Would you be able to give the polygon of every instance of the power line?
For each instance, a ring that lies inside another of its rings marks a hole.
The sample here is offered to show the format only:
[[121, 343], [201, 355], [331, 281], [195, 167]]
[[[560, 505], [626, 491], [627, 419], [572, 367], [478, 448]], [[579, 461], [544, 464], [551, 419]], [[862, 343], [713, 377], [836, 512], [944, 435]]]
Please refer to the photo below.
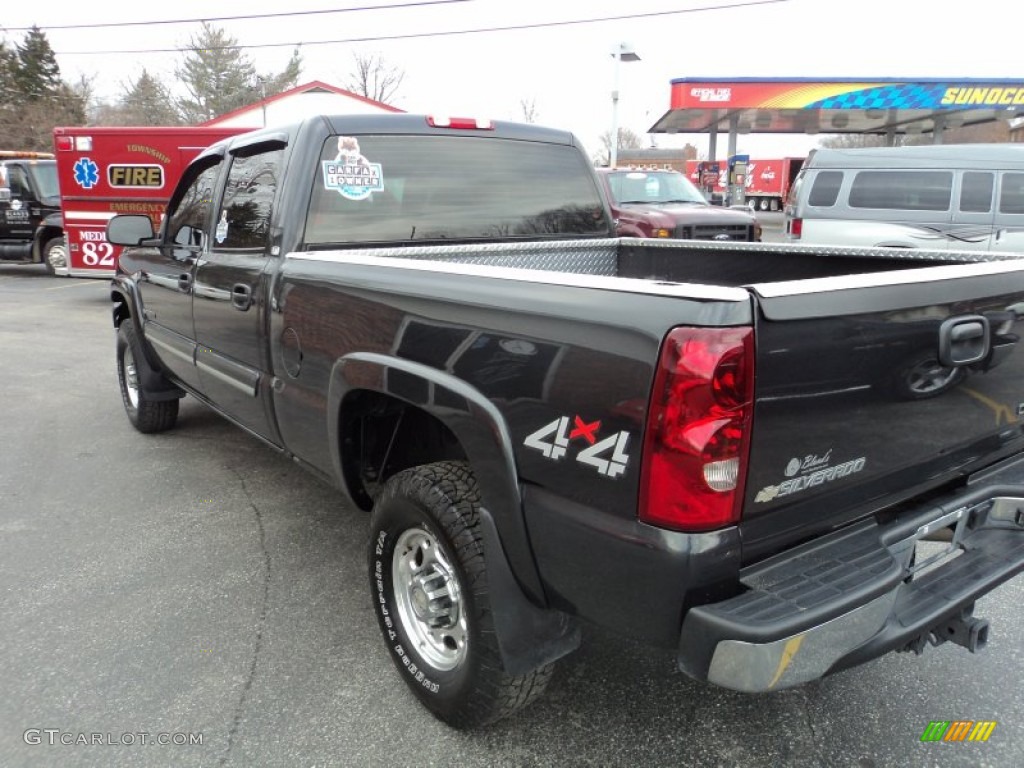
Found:
[[[621, 15], [587, 19], [580, 19], [505, 26], [483, 27], [478, 28], [363, 37], [329, 40], [300, 41], [249, 45], [215, 46], [206, 50], [235, 50], [286, 47], [302, 47], [322, 45], [360, 43], [412, 39], [549, 28], [685, 14], [707, 11], [734, 9], [789, 2], [787, 0], [744, 0], [739, 2], [675, 10]], [[175, 48], [153, 49], [98, 50], [54, 52], [57, 56], [162, 53], [178, 53], [189, 49]]]
[[[149, 21], [131, 21], [41, 26], [34, 27], [41, 30], [78, 30], [102, 28], [184, 24], [217, 21], [230, 21], [304, 16], [407, 8], [470, 2], [474, 0], [419, 0], [421, 1], [331, 9], [324, 9], [257, 14], [181, 19], [169, 19]], [[30, 31], [33, 27], [3, 27], [8, 32]]]

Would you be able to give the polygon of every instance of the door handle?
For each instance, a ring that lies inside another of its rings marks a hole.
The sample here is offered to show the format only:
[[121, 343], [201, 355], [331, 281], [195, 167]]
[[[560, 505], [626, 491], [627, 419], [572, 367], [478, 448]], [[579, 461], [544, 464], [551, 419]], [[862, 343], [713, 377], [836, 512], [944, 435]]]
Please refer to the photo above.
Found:
[[233, 285], [231, 293], [231, 299], [233, 307], [241, 311], [247, 311], [252, 304], [252, 290], [249, 285], [241, 283], [237, 283]]
[[192, 283], [192, 277], [190, 273], [183, 273], [178, 276], [178, 287], [180, 291], [187, 292], [190, 290]]

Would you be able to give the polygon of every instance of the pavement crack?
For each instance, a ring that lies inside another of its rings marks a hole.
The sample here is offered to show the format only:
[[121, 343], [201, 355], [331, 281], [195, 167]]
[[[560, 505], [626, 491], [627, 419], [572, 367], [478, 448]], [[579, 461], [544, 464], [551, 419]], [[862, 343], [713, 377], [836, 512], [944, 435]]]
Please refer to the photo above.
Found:
[[227, 467], [238, 479], [243, 493], [254, 515], [257, 526], [263, 566], [263, 584], [260, 611], [257, 623], [252, 656], [247, 674], [236, 706], [228, 733], [228, 742], [226, 751], [218, 762], [218, 766], [224, 766], [229, 759], [245, 712], [261, 654], [263, 645], [263, 637], [268, 612], [271, 563], [269, 552], [266, 545], [266, 534], [261, 510], [254, 502], [241, 473], [234, 467]]
[[810, 697], [808, 690], [805, 686], [797, 691], [799, 695], [804, 715], [805, 722], [810, 733], [815, 764], [824, 766], [823, 757], [820, 753], [819, 745], [812, 717]]

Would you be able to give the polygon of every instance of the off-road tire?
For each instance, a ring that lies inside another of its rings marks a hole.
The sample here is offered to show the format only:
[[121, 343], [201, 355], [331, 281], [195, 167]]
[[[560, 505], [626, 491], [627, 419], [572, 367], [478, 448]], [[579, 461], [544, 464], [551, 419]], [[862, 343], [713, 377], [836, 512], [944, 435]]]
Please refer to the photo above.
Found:
[[543, 693], [555, 666], [550, 664], [523, 676], [510, 676], [503, 668], [492, 618], [483, 542], [479, 529], [480, 494], [473, 474], [464, 462], [441, 462], [407, 469], [387, 480], [374, 506], [368, 556], [371, 593], [378, 622], [390, 656], [404, 682], [436, 717], [455, 728], [471, 728], [486, 725], [516, 712]]
[[118, 327], [116, 348], [117, 370], [122, 400], [130, 422], [140, 432], [148, 434], [166, 431], [175, 425], [179, 408], [179, 399], [155, 400], [151, 398], [141, 384], [137, 371], [135, 361], [143, 359], [143, 351], [131, 320], [126, 318]]

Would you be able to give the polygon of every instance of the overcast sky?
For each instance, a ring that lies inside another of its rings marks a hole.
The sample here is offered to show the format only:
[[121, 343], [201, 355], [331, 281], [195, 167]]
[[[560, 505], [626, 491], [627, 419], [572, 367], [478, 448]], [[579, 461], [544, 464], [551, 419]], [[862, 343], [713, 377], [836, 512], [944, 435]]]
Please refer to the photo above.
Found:
[[[620, 65], [620, 124], [642, 134], [668, 109], [671, 79], [683, 77], [870, 77], [1024, 78], [1024, 59], [1020, 55], [1020, 9], [1006, 0], [947, 2], [940, 0], [786, 0], [745, 3], [716, 0], [649, 0], [566, 2], [531, 0], [464, 0], [436, 5], [252, 20], [212, 21], [244, 45], [303, 42], [303, 81], [318, 79], [344, 87], [352, 70], [353, 52], [377, 53], [407, 73], [394, 104], [409, 111], [522, 119], [521, 100], [535, 102], [538, 123], [574, 131], [591, 151], [597, 149], [599, 135], [611, 127], [612, 52], [621, 41], [631, 44], [642, 60]], [[173, 52], [104, 54], [79, 53], [181, 47], [199, 30], [199, 23], [64, 30], [48, 28], [55, 25], [201, 18], [389, 5], [396, 0], [235, 0], [177, 0], [172, 3], [83, 2], [7, 0], [0, 11], [0, 26], [10, 44], [24, 35], [14, 29], [35, 24], [45, 29], [66, 80], [89, 75], [100, 95], [113, 99], [144, 67], [170, 84], [182, 56]], [[693, 12], [522, 30], [352, 43], [313, 44], [330, 41], [658, 13], [689, 9]], [[804, 154], [820, 137], [741, 135], [738, 150], [756, 156]], [[291, 46], [247, 49], [259, 72], [281, 71], [290, 57]], [[707, 136], [660, 137], [658, 146], [675, 146], [688, 139], [705, 152]]]

